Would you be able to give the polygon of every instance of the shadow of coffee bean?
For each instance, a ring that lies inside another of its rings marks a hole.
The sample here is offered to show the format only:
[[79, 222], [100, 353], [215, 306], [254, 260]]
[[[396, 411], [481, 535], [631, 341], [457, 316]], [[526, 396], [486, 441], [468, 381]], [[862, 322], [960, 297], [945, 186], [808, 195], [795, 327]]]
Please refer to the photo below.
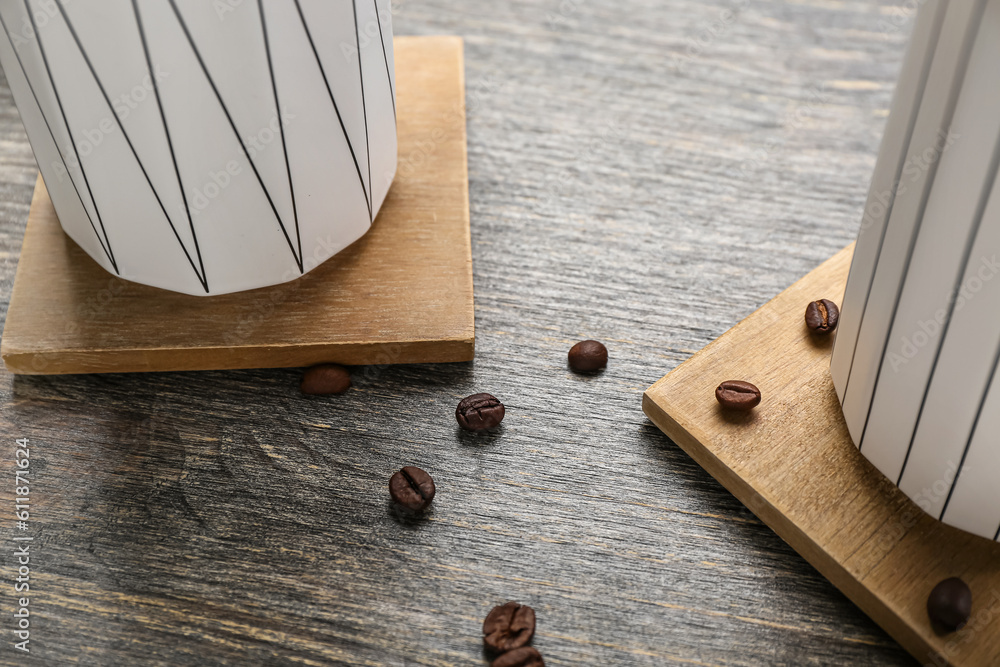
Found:
[[386, 501], [387, 503], [387, 513], [396, 523], [402, 527], [410, 529], [416, 529], [429, 521], [434, 511], [433, 504], [422, 512], [415, 512], [399, 506], [390, 499]]

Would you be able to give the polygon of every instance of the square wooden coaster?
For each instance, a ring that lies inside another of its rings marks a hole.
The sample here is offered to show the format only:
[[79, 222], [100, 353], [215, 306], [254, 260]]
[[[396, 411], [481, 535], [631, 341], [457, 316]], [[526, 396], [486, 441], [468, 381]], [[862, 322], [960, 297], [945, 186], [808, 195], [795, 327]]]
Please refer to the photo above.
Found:
[[[664, 432], [921, 662], [930, 665], [980, 666], [1000, 664], [1000, 544], [948, 527], [924, 513], [860, 454], [849, 436], [829, 372], [832, 339], [811, 337], [803, 322], [807, 303], [823, 297], [841, 303], [854, 246], [847, 247], [649, 388], [643, 396], [643, 411]], [[928, 593], [939, 581], [952, 576], [962, 577], [974, 591], [973, 614], [966, 628], [951, 634], [937, 634], [930, 624], [926, 608]], [[763, 401], [750, 415], [729, 415], [720, 409], [713, 393], [717, 385], [732, 378], [752, 382], [762, 391]]]
[[187, 296], [123, 281], [104, 271], [62, 232], [43, 182], [39, 177], [29, 216], [2, 340], [2, 358], [8, 370], [18, 374], [49, 374], [196, 370], [305, 366], [325, 361], [352, 365], [468, 361], [474, 356], [474, 313], [468, 190], [463, 43], [458, 37], [396, 37], [395, 44], [399, 148], [398, 174], [374, 226], [360, 241], [296, 281], [274, 287], [211, 297]]

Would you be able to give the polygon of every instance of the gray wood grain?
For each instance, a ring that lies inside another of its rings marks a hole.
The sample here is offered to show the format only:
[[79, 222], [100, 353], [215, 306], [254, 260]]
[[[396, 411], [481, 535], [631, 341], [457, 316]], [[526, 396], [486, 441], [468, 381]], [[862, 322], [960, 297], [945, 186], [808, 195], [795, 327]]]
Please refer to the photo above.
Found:
[[[15, 437], [31, 438], [33, 470], [32, 654], [0, 646], [1, 664], [186, 665], [228, 664], [483, 665], [479, 625], [491, 606], [511, 598], [536, 607], [540, 624], [535, 643], [550, 665], [913, 665], [896, 644], [645, 419], [639, 406], [642, 390], [854, 238], [909, 26], [901, 1], [607, 0], [396, 0], [397, 34], [458, 34], [466, 37], [470, 178], [477, 309], [477, 359], [473, 364], [356, 368], [354, 390], [325, 400], [299, 396], [297, 370], [64, 377], [0, 377], [4, 470], [10, 471]], [[35, 175], [32, 156], [6, 85], [0, 87], [0, 299], [5, 313]], [[398, 518], [388, 506], [387, 479], [394, 470], [410, 463], [432, 472], [439, 488], [432, 513], [422, 522]], [[478, 437], [459, 433], [452, 413], [459, 398], [477, 391], [494, 392], [509, 408], [502, 433]], [[580, 378], [566, 369], [567, 348], [582, 337], [604, 340], [612, 356], [606, 373]], [[4, 474], [1, 544], [11, 544], [13, 477]], [[11, 548], [0, 557], [5, 582], [13, 576]], [[14, 593], [7, 587], [2, 596], [4, 612], [13, 611]], [[9, 612], [0, 619], [4, 642], [11, 638]]]

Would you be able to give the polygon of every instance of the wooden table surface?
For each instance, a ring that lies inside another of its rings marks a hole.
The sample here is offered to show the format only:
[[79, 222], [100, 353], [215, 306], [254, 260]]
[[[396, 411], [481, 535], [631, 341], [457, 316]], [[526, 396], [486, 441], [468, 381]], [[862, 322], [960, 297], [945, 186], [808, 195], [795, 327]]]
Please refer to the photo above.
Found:
[[[642, 390], [854, 238], [911, 21], [903, 0], [463, 0], [395, 0], [396, 34], [458, 34], [466, 38], [470, 187], [476, 297], [477, 359], [469, 364], [357, 368], [354, 389], [339, 398], [305, 398], [298, 391], [299, 370], [55, 377], [0, 377], [2, 598], [0, 664], [175, 665], [483, 665], [480, 622], [493, 605], [511, 598], [536, 607], [539, 623], [535, 643], [550, 665], [914, 665], [894, 642], [652, 425], [639, 408]], [[0, 88], [0, 299], [6, 311], [35, 175], [35, 164], [6, 85]], [[14, 438], [30, 438], [31, 452], [31, 573], [31, 654], [13, 650]], [[401, 520], [388, 506], [387, 478], [407, 463], [427, 469], [438, 482], [433, 511], [422, 521]], [[508, 406], [503, 431], [482, 437], [459, 433], [453, 415], [458, 399], [480, 390], [494, 393]], [[606, 373], [579, 378], [566, 369], [566, 350], [583, 337], [605, 340], [612, 356]]]

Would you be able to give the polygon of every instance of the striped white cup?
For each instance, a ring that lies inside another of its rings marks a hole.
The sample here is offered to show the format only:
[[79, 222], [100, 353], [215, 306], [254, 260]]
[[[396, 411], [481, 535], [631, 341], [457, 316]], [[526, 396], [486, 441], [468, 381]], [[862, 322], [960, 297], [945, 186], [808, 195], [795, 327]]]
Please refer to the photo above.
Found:
[[1000, 0], [925, 0], [919, 10], [877, 162], [848, 283], [832, 361], [832, 375], [851, 435], [860, 452], [925, 511], [946, 523], [995, 541], [1000, 537], [1000, 379], [997, 368], [1000, 349]]
[[63, 230], [104, 269], [132, 281], [194, 295], [220, 294], [276, 284], [297, 278], [361, 237], [372, 223], [386, 195], [396, 169], [395, 89], [389, 0], [0, 0], [0, 58]]

